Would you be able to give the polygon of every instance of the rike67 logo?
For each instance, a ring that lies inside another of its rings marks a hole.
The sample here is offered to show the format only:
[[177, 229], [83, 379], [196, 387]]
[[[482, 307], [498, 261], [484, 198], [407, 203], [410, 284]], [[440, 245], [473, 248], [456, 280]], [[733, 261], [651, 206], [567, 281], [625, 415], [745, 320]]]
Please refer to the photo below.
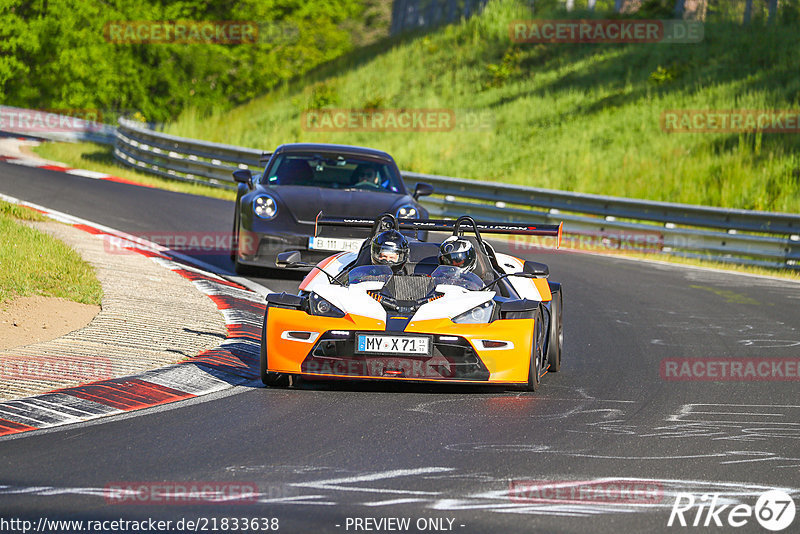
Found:
[[720, 504], [720, 494], [705, 494], [697, 500], [693, 494], [687, 493], [678, 493], [668, 521], [667, 526], [696, 527], [706, 527], [713, 526], [738, 528], [746, 525], [754, 519], [764, 528], [771, 531], [782, 531], [791, 525], [795, 517], [796, 511], [795, 504], [791, 496], [782, 490], [771, 490], [760, 495], [755, 505], [743, 504]]

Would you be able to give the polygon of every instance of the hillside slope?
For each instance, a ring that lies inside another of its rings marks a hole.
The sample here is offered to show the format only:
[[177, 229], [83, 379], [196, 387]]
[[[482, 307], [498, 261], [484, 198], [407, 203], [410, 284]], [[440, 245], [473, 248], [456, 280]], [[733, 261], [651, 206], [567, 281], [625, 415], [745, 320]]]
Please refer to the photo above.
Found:
[[[271, 150], [280, 143], [300, 141], [357, 144], [383, 149], [393, 154], [402, 168], [415, 171], [592, 193], [750, 209], [800, 212], [800, 141], [797, 134], [664, 133], [659, 122], [663, 111], [679, 109], [800, 109], [800, 45], [797, 24], [783, 23], [767, 28], [757, 22], [746, 28], [735, 22], [707, 21], [704, 41], [694, 44], [513, 44], [508, 36], [509, 21], [533, 18], [529, 10], [510, 0], [491, 1], [481, 16], [425, 35], [414, 35], [382, 43], [347, 56], [229, 112], [206, 116], [190, 111], [165, 128], [169, 133]], [[304, 112], [321, 108], [452, 109], [458, 119], [472, 111], [484, 120], [483, 126], [424, 132], [339, 131], [311, 132], [300, 123]], [[573, 18], [587, 17], [589, 13], [572, 13]]]

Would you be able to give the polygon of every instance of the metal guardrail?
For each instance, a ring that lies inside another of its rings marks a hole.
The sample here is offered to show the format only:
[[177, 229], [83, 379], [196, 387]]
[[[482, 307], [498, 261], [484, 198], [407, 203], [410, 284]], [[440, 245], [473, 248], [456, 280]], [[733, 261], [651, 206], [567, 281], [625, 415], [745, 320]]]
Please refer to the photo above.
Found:
[[79, 117], [68, 116], [45, 110], [33, 110], [8, 106], [0, 106], [0, 131], [36, 138], [70, 142], [87, 141], [105, 144], [114, 143], [116, 128], [110, 125], [83, 119]]
[[[435, 196], [423, 198], [422, 203], [435, 216], [453, 217], [465, 214], [496, 221], [564, 222], [567, 244], [573, 247], [605, 250], [622, 249], [646, 252], [656, 251], [676, 255], [763, 266], [800, 268], [800, 215], [718, 208], [568, 192], [407, 172], [402, 172], [405, 182], [412, 189], [419, 182], [428, 182], [436, 189]], [[262, 169], [264, 155], [261, 151], [167, 135], [146, 128], [139, 123], [120, 119], [114, 155], [124, 163], [146, 171], [171, 178], [205, 183], [219, 187], [233, 188], [231, 172], [238, 168]], [[523, 248], [538, 244], [520, 241], [514, 244]]]
[[[465, 214], [496, 221], [564, 222], [565, 242], [570, 248], [610, 251], [618, 249], [646, 252], [657, 252], [743, 264], [800, 269], [800, 215], [794, 214], [718, 208], [578, 193], [407, 172], [402, 172], [405, 183], [412, 189], [419, 182], [429, 182], [436, 190], [434, 196], [422, 198], [422, 203], [434, 216], [453, 217]], [[138, 122], [120, 119], [114, 135], [114, 157], [124, 164], [145, 172], [169, 178], [235, 190], [231, 172], [239, 168], [261, 170], [269, 154], [258, 150], [168, 135], [153, 130]], [[523, 249], [546, 244], [519, 239], [511, 244]]]
[[229, 189], [235, 189], [231, 173], [238, 168], [258, 167], [262, 158], [265, 154], [258, 150], [179, 137], [157, 132], [146, 127], [140, 123], [122, 118], [116, 131], [114, 157], [123, 163], [150, 173], [173, 179], [198, 183]]
[[458, 216], [464, 214], [500, 221], [528, 220], [532, 222], [553, 223], [563, 220], [565, 233], [593, 238], [588, 240], [573, 239], [573, 248], [615, 248], [646, 252], [660, 251], [674, 255], [769, 267], [800, 268], [800, 215], [720, 208], [602, 196], [404, 172], [403, 177], [411, 189], [419, 182], [430, 183], [443, 198], [429, 201], [426, 206], [441, 216]]

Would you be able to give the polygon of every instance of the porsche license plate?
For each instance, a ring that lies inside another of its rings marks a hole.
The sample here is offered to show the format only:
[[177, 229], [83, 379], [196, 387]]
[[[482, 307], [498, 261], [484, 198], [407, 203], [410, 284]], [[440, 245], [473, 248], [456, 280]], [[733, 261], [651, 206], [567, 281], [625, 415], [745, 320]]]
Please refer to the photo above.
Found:
[[314, 237], [309, 237], [308, 248], [311, 250], [342, 251], [358, 252], [363, 242], [363, 239], [348, 239], [336, 238]]
[[387, 335], [357, 334], [357, 338], [356, 353], [367, 354], [367, 353], [380, 354], [410, 354], [431, 355], [431, 347], [430, 338], [425, 336], [397, 336]]

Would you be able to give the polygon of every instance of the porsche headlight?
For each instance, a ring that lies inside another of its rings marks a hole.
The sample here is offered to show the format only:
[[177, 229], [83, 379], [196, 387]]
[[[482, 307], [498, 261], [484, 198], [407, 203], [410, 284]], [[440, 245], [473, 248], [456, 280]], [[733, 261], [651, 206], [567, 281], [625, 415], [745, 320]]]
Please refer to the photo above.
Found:
[[404, 205], [397, 210], [396, 215], [397, 218], [411, 219], [415, 219], [419, 217], [419, 213], [416, 207], [412, 205]]
[[463, 313], [457, 316], [453, 317], [452, 321], [456, 323], [465, 324], [475, 324], [488, 323], [491, 321], [494, 311], [494, 302], [490, 300]]
[[273, 219], [277, 213], [277, 204], [273, 197], [263, 194], [253, 198], [253, 211], [258, 218], [267, 219]]
[[312, 315], [339, 318], [345, 317], [345, 313], [328, 301], [315, 293], [311, 293], [309, 296], [309, 313]]

